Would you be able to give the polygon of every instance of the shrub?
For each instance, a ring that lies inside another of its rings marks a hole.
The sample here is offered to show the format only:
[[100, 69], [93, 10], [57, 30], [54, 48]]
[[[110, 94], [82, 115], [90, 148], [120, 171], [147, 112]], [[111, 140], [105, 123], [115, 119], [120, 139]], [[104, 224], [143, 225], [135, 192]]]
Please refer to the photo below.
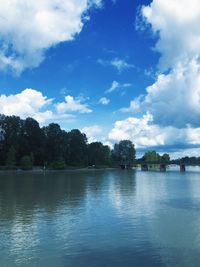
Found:
[[26, 155], [27, 156], [23, 156], [21, 159], [21, 166], [22, 170], [31, 170], [33, 167], [33, 163], [31, 157]]
[[63, 170], [67, 167], [66, 166], [65, 162], [62, 158], [52, 163], [52, 168], [56, 170]]

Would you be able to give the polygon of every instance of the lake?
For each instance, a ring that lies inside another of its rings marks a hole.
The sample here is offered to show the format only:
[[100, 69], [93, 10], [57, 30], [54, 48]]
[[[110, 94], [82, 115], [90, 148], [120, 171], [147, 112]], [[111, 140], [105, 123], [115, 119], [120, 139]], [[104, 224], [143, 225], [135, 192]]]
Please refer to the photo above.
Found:
[[194, 168], [190, 167], [187, 172], [181, 173], [176, 169], [171, 169], [165, 173], [155, 172], [150, 172], [111, 170], [98, 170], [40, 173], [0, 173], [0, 267], [98, 267], [111, 266], [115, 267], [144, 266], [152, 267], [161, 266], [199, 267], [200, 261], [200, 168]]

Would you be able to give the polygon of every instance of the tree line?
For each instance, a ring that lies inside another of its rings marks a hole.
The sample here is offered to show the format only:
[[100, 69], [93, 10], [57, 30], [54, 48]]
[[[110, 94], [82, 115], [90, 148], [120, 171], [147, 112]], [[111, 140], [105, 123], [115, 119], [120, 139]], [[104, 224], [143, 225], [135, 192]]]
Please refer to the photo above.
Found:
[[33, 166], [43, 166], [43, 168], [62, 169], [69, 167], [108, 166], [118, 166], [121, 164], [133, 164], [135, 160], [136, 149], [130, 140], [123, 140], [114, 145], [114, 149], [111, 150], [109, 146], [104, 145], [100, 142], [95, 142], [88, 144], [86, 133], [83, 133], [77, 129], [74, 129], [68, 132], [64, 130], [56, 123], [50, 123], [48, 126], [40, 127], [39, 123], [33, 118], [28, 118], [24, 120], [17, 116], [10, 116], [0, 115], [0, 164], [1, 168], [13, 169], [17, 168], [28, 169], [32, 169]]
[[116, 144], [112, 150], [108, 145], [104, 145], [100, 142], [93, 142], [89, 144], [85, 133], [83, 133], [77, 129], [74, 129], [68, 132], [64, 130], [56, 123], [50, 123], [48, 126], [40, 127], [39, 123], [33, 118], [28, 118], [24, 120], [17, 116], [6, 116], [0, 114], [0, 169], [14, 169], [18, 168], [27, 169], [32, 169], [33, 166], [42, 166], [43, 168], [62, 169], [69, 167], [117, 167], [121, 165], [133, 166], [133, 164], [151, 163], [178, 164], [183, 163], [189, 165], [200, 165], [200, 157], [186, 157], [175, 160], [170, 160], [170, 156], [167, 154], [160, 155], [154, 150], [146, 152], [143, 157], [135, 160], [136, 152], [133, 142], [127, 140], [123, 140]]
[[162, 164], [170, 164], [170, 158], [169, 154], [165, 153], [166, 154], [161, 155], [154, 150], [150, 151], [147, 151], [144, 155], [144, 156], [137, 160], [137, 163], [141, 164], [144, 163], [148, 163], [157, 164], [161, 163]]
[[178, 165], [182, 164], [194, 166], [199, 166], [200, 164], [200, 157], [188, 157], [188, 156], [176, 159], [171, 160], [169, 154], [165, 153], [166, 154], [161, 155], [154, 150], [150, 151], [147, 151], [144, 155], [144, 156], [136, 160], [137, 163], [140, 164], [146, 163], [165, 164], [174, 164]]
[[181, 163], [192, 166], [200, 166], [200, 157], [191, 157], [185, 156], [187, 157], [178, 158], [180, 159], [171, 160], [171, 164], [181, 164]]

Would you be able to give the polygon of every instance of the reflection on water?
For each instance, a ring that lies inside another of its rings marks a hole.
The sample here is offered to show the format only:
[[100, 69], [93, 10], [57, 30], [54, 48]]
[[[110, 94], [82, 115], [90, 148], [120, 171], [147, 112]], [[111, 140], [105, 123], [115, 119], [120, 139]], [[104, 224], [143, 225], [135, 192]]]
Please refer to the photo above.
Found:
[[200, 258], [200, 174], [199, 169], [191, 169], [185, 173], [172, 170], [166, 173], [152, 172], [141, 172], [112, 170], [108, 171], [89, 171], [55, 172], [43, 174], [0, 174], [0, 267], [31, 266], [39, 267], [54, 266], [62, 267], [73, 266], [170, 266], [199, 266]]

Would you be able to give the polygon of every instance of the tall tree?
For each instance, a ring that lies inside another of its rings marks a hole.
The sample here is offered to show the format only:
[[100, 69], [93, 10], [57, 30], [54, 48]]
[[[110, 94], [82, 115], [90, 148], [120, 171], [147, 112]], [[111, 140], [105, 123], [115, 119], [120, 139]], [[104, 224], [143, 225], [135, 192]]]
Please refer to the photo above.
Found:
[[108, 146], [104, 146], [101, 142], [94, 142], [88, 145], [88, 163], [90, 166], [93, 165], [110, 165], [110, 150]]
[[45, 137], [44, 133], [40, 127], [38, 122], [35, 120], [31, 118], [27, 118], [23, 123], [23, 131], [20, 145], [21, 149], [21, 156], [27, 155], [31, 155], [32, 154], [33, 159], [33, 163], [36, 165], [43, 165], [44, 161], [44, 153], [45, 141]]
[[135, 159], [136, 152], [135, 149], [134, 144], [129, 140], [123, 140], [118, 143], [120, 144], [115, 144], [113, 152], [113, 157], [114, 161], [118, 164], [132, 165], [134, 163]]
[[144, 158], [145, 158], [145, 162], [154, 163], [159, 163], [161, 159], [161, 157], [157, 152], [153, 150], [154, 151], [149, 151], [145, 153]]
[[[76, 129], [67, 132], [61, 129], [59, 125], [55, 123], [52, 123], [45, 127], [41, 128], [36, 120], [29, 118], [23, 120], [16, 116], [10, 116], [0, 115], [0, 164], [5, 165], [7, 164], [10, 168], [15, 165], [27, 165], [30, 169], [30, 165], [41, 165], [46, 162], [53, 167], [59, 169], [63, 169], [66, 165], [70, 166], [88, 166], [88, 164], [93, 165], [110, 165], [111, 159], [111, 152], [109, 147], [99, 142], [95, 142], [88, 145], [87, 142], [87, 138], [85, 134]], [[124, 140], [117, 144], [116, 144], [112, 153], [112, 157], [117, 164], [132, 164], [135, 159], [135, 148], [131, 141]]]
[[161, 163], [169, 164], [170, 162], [170, 158], [169, 154], [166, 153], [162, 155], [161, 158]]
[[68, 133], [68, 150], [69, 156], [67, 164], [69, 165], [76, 166], [85, 166], [88, 164], [87, 147], [87, 138], [85, 134], [76, 129], [74, 129]]
[[6, 163], [6, 167], [7, 165], [8, 169], [12, 169], [15, 168], [16, 162], [16, 152], [13, 146], [11, 146], [7, 154]]
[[45, 136], [46, 141], [45, 144], [45, 156], [46, 160], [49, 164], [57, 161], [62, 159], [63, 158], [64, 150], [63, 143], [64, 141], [63, 136], [63, 132], [58, 124], [52, 123], [47, 126], [48, 127], [43, 127], [43, 131]]
[[20, 144], [20, 140], [22, 133], [22, 121], [19, 117], [15, 116], [9, 116], [1, 115], [0, 118], [1, 139], [1, 143], [0, 147], [1, 151], [0, 156], [0, 162], [1, 164], [5, 164], [6, 158], [6, 156], [12, 145], [16, 152], [16, 157], [19, 158], [18, 156], [19, 152]]

